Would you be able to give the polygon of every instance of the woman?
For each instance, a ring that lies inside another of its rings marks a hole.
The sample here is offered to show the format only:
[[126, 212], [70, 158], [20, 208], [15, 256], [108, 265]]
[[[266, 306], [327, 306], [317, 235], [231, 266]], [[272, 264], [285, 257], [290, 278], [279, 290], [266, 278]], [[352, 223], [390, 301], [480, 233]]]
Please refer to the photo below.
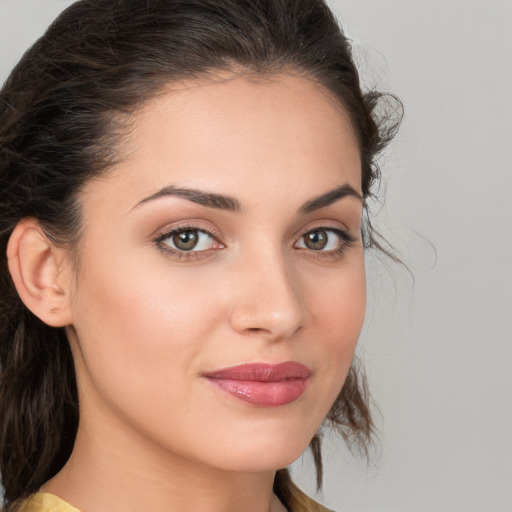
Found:
[[378, 171], [374, 160], [394, 130], [379, 129], [374, 110], [381, 95], [362, 92], [349, 44], [326, 5], [317, 0], [81, 0], [66, 10], [17, 65], [2, 90], [0, 140], [1, 366], [1, 467], [7, 510], [109, 512], [138, 510], [279, 511], [324, 510], [294, 486], [285, 468], [310, 444], [321, 480], [319, 429], [324, 420], [338, 426], [347, 443], [364, 451], [372, 435], [372, 425], [364, 383], [351, 364], [365, 309], [364, 247], [373, 245], [371, 228], [361, 220]]

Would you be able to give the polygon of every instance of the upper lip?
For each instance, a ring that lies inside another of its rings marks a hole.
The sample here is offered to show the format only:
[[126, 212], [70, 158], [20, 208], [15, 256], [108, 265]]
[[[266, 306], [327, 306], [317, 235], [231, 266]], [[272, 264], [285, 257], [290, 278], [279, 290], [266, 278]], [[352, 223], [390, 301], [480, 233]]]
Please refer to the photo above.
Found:
[[217, 379], [248, 381], [271, 382], [277, 382], [290, 379], [307, 379], [311, 373], [310, 369], [304, 365], [293, 361], [276, 364], [256, 363], [242, 364], [221, 369], [206, 373], [204, 376], [208, 378]]

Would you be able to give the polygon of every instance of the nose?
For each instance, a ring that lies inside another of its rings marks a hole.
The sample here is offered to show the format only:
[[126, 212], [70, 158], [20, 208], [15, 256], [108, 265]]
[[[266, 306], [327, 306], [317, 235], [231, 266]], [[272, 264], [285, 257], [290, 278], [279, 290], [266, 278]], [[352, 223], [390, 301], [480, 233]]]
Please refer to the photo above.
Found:
[[239, 270], [235, 272], [234, 291], [230, 320], [232, 328], [237, 332], [243, 334], [257, 334], [272, 340], [286, 339], [291, 337], [304, 326], [307, 318], [307, 309], [303, 299], [303, 291], [297, 274], [285, 260], [282, 256], [272, 256], [266, 255], [253, 257], [240, 264]]

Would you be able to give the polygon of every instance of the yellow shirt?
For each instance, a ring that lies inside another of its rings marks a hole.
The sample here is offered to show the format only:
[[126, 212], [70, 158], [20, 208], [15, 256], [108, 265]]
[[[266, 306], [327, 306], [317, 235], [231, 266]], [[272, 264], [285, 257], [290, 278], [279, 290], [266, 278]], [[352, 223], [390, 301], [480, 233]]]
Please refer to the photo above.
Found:
[[[78, 509], [72, 506], [60, 498], [52, 494], [43, 492], [37, 492], [28, 498], [20, 507], [19, 512], [80, 512]], [[331, 512], [319, 505], [317, 509], [315, 506], [314, 510], [321, 510], [327, 512]]]
[[53, 494], [41, 492], [37, 492], [28, 498], [22, 505], [19, 510], [19, 512], [80, 512], [79, 510], [69, 504]]

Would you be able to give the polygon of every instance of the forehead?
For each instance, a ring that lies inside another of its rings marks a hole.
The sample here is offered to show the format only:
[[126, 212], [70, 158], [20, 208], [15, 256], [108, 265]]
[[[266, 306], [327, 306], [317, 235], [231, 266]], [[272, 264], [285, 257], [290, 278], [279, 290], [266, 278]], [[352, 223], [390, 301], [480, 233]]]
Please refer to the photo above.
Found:
[[266, 78], [255, 79], [245, 76], [232, 76], [214, 81], [205, 79], [172, 84], [135, 113], [129, 134], [124, 144], [125, 156], [108, 176], [107, 182], [130, 183], [136, 195], [142, 198], [168, 185], [197, 187], [238, 197], [247, 195], [252, 198], [258, 193], [274, 190], [305, 195], [304, 190], [310, 189], [309, 196], [347, 182], [360, 193], [361, 187], [360, 157], [357, 140], [348, 115], [337, 99], [323, 87], [303, 76], [279, 75]]

